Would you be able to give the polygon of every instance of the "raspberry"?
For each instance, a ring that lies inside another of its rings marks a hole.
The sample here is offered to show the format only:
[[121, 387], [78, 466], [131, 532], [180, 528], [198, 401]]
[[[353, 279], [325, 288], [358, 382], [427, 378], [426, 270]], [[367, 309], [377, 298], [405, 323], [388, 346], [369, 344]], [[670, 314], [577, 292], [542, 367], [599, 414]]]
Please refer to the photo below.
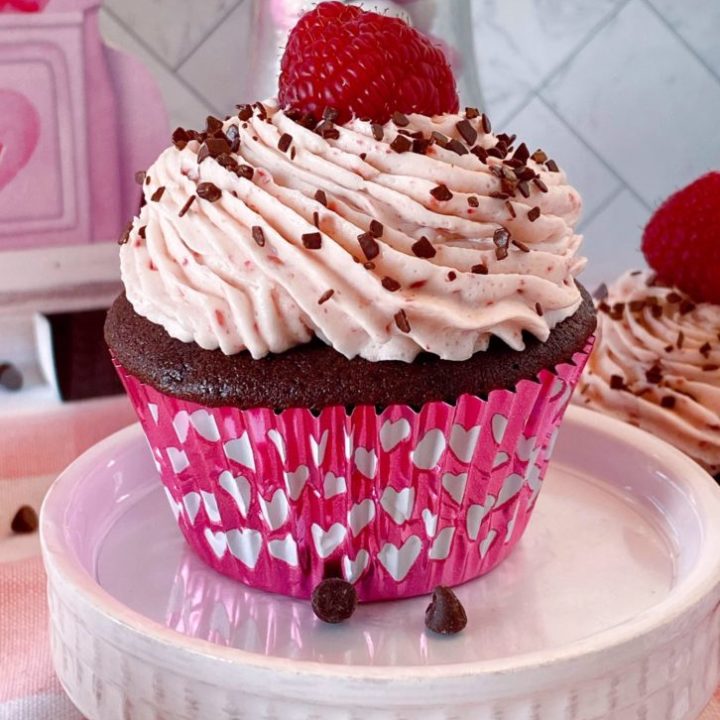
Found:
[[290, 34], [282, 60], [279, 87], [280, 106], [310, 113], [319, 121], [325, 109], [331, 107], [339, 112], [337, 121], [343, 123], [355, 116], [384, 124], [394, 112], [431, 115], [458, 112], [459, 101], [452, 71], [442, 51], [427, 38], [400, 19], [364, 11], [360, 7], [336, 2], [323, 2], [302, 17]]
[[668, 198], [654, 214], [644, 231], [642, 249], [648, 263], [664, 284], [678, 287], [696, 301], [720, 304], [720, 172], [710, 172]]

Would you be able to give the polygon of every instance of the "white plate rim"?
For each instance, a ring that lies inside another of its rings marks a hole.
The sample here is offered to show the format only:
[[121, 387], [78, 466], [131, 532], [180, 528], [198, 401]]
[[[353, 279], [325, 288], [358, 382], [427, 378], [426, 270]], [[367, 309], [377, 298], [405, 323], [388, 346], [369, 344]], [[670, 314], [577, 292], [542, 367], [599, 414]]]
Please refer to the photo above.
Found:
[[676, 477], [683, 477], [698, 501], [694, 511], [705, 520], [702, 524], [706, 532], [700, 557], [686, 579], [662, 601], [642, 613], [634, 620], [550, 650], [541, 650], [507, 658], [439, 665], [397, 666], [351, 666], [260, 655], [240, 649], [220, 646], [205, 640], [186, 636], [151, 620], [128, 608], [104, 590], [87, 574], [78, 561], [64, 552], [64, 541], [61, 533], [63, 510], [79, 478], [114, 446], [126, 444], [143, 433], [137, 423], [115, 433], [91, 448], [72, 463], [58, 478], [47, 495], [41, 511], [40, 537], [44, 561], [49, 576], [57, 576], [73, 586], [78, 598], [107, 618], [138, 635], [167, 646], [181, 646], [183, 650], [213, 661], [219, 661], [263, 672], [290, 674], [295, 678], [334, 678], [357, 682], [387, 680], [390, 672], [394, 681], [417, 682], [429, 679], [460, 679], [482, 675], [489, 678], [542, 670], [552, 672], [559, 665], [585, 661], [602, 654], [605, 662], [610, 660], [609, 652], [619, 658], [694, 613], [705, 616], [710, 609], [707, 605], [720, 594], [720, 554], [711, 551], [720, 546], [720, 523], [709, 522], [711, 514], [720, 519], [720, 493], [711, 477], [695, 462], [673, 447], [644, 431], [613, 418], [581, 407], [570, 406], [564, 422], [594, 433], [600, 431], [624, 445], [630, 444], [643, 447], [647, 454], [661, 459]]

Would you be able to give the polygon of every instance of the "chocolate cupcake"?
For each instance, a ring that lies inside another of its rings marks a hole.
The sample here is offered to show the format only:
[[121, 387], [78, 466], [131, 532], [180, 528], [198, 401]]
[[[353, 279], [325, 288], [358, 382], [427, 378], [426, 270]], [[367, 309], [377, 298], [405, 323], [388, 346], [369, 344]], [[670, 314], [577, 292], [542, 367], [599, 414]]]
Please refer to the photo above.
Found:
[[[253, 587], [307, 598], [322, 579], [338, 576], [354, 583], [361, 601], [411, 596], [458, 584], [493, 569], [517, 543], [534, 507], [557, 429], [593, 342], [594, 305], [574, 279], [584, 265], [575, 229], [582, 201], [553, 161], [506, 135], [492, 135], [487, 118], [473, 109], [426, 114], [400, 104], [391, 117], [341, 120], [348, 110], [327, 109], [322, 116], [269, 101], [245, 107], [224, 122], [210, 117], [204, 132], [177, 130], [171, 146], [147, 172], [144, 206], [124, 237], [120, 255], [125, 292], [109, 312], [105, 335], [118, 369], [145, 429], [172, 507], [187, 541], [210, 566]], [[328, 26], [367, 22], [423, 47], [430, 42], [400, 21], [337, 3], [324, 3], [300, 20], [300, 37], [318, 17]], [[291, 34], [288, 51], [299, 52]]]

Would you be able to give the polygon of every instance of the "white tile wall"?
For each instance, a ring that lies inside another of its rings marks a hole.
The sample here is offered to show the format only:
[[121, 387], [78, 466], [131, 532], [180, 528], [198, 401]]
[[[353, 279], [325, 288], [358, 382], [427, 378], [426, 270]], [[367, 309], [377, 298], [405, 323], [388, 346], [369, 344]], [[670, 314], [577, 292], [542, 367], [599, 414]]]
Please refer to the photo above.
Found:
[[[654, 207], [669, 193], [710, 168], [720, 168], [720, 0], [471, 0], [476, 51], [484, 104], [496, 128], [519, 133], [530, 145], [543, 147], [562, 164], [585, 198], [585, 215], [580, 228], [586, 237], [585, 252], [591, 260], [585, 278], [589, 287], [611, 278], [627, 267], [643, 263], [638, 250], [643, 227]], [[106, 0], [102, 18], [103, 33], [114, 43], [143, 57], [158, 79], [175, 125], [198, 126], [208, 113], [223, 114], [241, 100], [242, 72], [246, 65], [247, 39], [254, 29], [250, 21], [251, 0]]]

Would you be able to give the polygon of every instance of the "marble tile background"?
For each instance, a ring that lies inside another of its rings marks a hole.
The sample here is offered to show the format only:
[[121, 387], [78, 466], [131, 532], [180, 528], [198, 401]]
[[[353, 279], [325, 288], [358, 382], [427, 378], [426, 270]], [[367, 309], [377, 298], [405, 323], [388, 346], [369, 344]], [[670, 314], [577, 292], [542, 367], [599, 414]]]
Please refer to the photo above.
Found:
[[[581, 230], [586, 236], [585, 251], [591, 262], [584, 278], [589, 287], [643, 261], [638, 251], [642, 229], [653, 209], [665, 196], [709, 169], [720, 168], [720, 4], [719, 0], [528, 0], [471, 0], [474, 37], [484, 106], [496, 128], [518, 133], [530, 145], [543, 147], [564, 166], [586, 200]], [[159, 81], [174, 124], [197, 126], [208, 113], [225, 114], [238, 102], [252, 25], [252, 0], [105, 0], [101, 21], [107, 40], [142, 57]]]

